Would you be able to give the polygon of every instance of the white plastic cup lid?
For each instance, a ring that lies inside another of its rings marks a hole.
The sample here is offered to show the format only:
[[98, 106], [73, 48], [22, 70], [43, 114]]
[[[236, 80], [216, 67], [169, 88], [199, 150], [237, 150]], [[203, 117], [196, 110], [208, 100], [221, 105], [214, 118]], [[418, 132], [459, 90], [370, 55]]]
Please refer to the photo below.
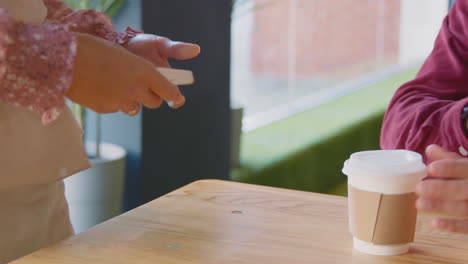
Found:
[[344, 165], [343, 172], [348, 178], [348, 183], [354, 187], [360, 189], [373, 192], [378, 192], [388, 194], [399, 194], [413, 192], [417, 183], [426, 176], [426, 167], [422, 160], [422, 156], [418, 153], [406, 150], [375, 150], [358, 152], [351, 155]]

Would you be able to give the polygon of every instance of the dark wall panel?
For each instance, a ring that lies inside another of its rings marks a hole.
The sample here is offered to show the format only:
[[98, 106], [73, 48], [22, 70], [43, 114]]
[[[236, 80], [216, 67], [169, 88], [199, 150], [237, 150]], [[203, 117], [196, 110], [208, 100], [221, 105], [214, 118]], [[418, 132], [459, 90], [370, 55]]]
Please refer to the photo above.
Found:
[[230, 30], [231, 0], [205, 0], [201, 1], [185, 0], [142, 0], [143, 28], [146, 32], [166, 36], [172, 39], [196, 43], [202, 47], [202, 53], [198, 58], [188, 61], [175, 61], [171, 64], [176, 68], [191, 69], [194, 73], [196, 82], [193, 86], [181, 87], [187, 99], [187, 104], [179, 110], [172, 110], [167, 107], [157, 110], [143, 110], [143, 143], [142, 147], [143, 167], [143, 202], [151, 200], [197, 179], [211, 178], [228, 179], [229, 162], [230, 102], [229, 90], [230, 78]]

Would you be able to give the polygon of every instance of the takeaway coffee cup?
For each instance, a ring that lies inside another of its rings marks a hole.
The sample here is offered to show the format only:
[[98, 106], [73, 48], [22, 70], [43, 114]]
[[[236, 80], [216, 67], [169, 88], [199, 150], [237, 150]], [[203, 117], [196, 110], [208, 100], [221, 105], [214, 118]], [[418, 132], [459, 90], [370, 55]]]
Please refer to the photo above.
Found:
[[426, 167], [423, 162], [420, 154], [405, 150], [377, 150], [353, 153], [344, 164], [343, 172], [348, 178], [348, 193], [349, 227], [350, 232], [353, 236], [354, 248], [359, 251], [374, 255], [397, 255], [406, 253], [409, 249], [409, 245], [414, 239], [417, 212], [415, 206], [416, 197], [415, 192], [416, 184], [426, 176]]

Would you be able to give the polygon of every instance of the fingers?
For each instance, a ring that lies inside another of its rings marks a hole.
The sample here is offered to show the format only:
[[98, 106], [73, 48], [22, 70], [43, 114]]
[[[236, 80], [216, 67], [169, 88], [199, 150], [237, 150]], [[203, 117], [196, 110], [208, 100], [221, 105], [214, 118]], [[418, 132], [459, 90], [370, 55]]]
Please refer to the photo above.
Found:
[[433, 179], [419, 182], [415, 190], [417, 194], [424, 199], [452, 200], [468, 200], [468, 180], [444, 180]]
[[145, 89], [144, 91], [140, 92], [140, 95], [132, 101], [126, 102], [122, 104], [122, 110], [120, 110], [130, 116], [134, 116], [138, 114], [141, 110], [141, 104], [142, 104], [148, 108], [155, 109], [153, 108], [158, 108], [162, 105], [163, 101], [160, 97], [149, 90]]
[[468, 160], [463, 158], [462, 156], [456, 153], [448, 151], [441, 147], [437, 145], [433, 144], [426, 148], [426, 156], [431, 162], [428, 168], [428, 173], [430, 177], [450, 179], [468, 178]]
[[152, 109], [159, 108], [162, 104], [163, 102], [160, 96], [157, 95], [148, 89], [145, 89], [140, 97], [139, 102], [140, 102], [145, 106]]
[[141, 106], [139, 103], [131, 101], [122, 104], [121, 108], [123, 108], [120, 110], [130, 116], [136, 116], [141, 110]]
[[468, 217], [468, 201], [451, 201], [431, 199], [419, 198], [416, 202], [416, 207], [418, 210], [433, 214], [444, 215], [455, 217]]
[[439, 146], [434, 144], [432, 144], [427, 147], [425, 151], [427, 157], [431, 162], [443, 159], [450, 159], [461, 158], [461, 156], [456, 153], [452, 152], [450, 152]]
[[181, 93], [178, 87], [174, 85], [167, 79], [154, 67], [152, 63], [139, 57], [136, 57], [141, 64], [135, 72], [137, 76], [137, 80], [133, 84], [131, 89], [127, 89], [122, 100], [128, 101], [127, 100], [141, 103], [149, 108], [159, 108], [165, 100], [171, 108], [175, 109], [180, 107], [185, 104], [185, 98]]
[[450, 232], [467, 233], [468, 233], [468, 220], [464, 220], [446, 219], [437, 218], [432, 220], [432, 226], [437, 229]]
[[172, 41], [168, 38], [160, 37], [157, 41], [158, 49], [160, 54], [165, 57], [172, 58], [180, 60], [184, 60], [191, 59], [199, 55], [201, 49], [199, 45], [189, 43]]
[[[461, 155], [448, 151], [441, 147], [436, 145], [431, 145], [426, 148], [426, 156], [431, 163], [428, 165], [428, 176], [433, 179], [426, 180], [419, 183], [416, 188], [416, 193], [420, 196], [416, 202], [416, 206], [418, 210], [427, 212], [433, 214], [444, 215], [452, 217], [468, 217], [468, 159], [464, 159]], [[433, 220], [432, 224], [434, 228], [440, 229], [445, 231], [454, 232], [468, 233], [468, 220], [443, 219], [438, 218]]]
[[180, 107], [185, 104], [185, 97], [181, 93], [178, 87], [174, 85], [161, 75], [162, 74], [151, 66], [149, 77], [149, 88], [153, 93], [157, 95], [165, 101], [166, 101], [171, 108], [175, 109]]
[[461, 179], [468, 178], [468, 159], [461, 158], [459, 159], [450, 159], [438, 160], [429, 164], [428, 169], [428, 173], [430, 177], [449, 179]]

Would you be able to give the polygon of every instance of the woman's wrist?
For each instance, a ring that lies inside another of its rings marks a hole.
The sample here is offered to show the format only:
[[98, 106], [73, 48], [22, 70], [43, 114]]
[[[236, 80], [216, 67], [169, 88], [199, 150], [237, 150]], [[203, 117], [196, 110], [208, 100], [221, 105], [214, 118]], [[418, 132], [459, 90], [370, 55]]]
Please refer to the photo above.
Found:
[[127, 44], [135, 37], [145, 33], [142, 31], [137, 30], [130, 28], [132, 27], [127, 27], [124, 32], [115, 32], [115, 34], [113, 37], [112, 41], [124, 47], [127, 47]]

